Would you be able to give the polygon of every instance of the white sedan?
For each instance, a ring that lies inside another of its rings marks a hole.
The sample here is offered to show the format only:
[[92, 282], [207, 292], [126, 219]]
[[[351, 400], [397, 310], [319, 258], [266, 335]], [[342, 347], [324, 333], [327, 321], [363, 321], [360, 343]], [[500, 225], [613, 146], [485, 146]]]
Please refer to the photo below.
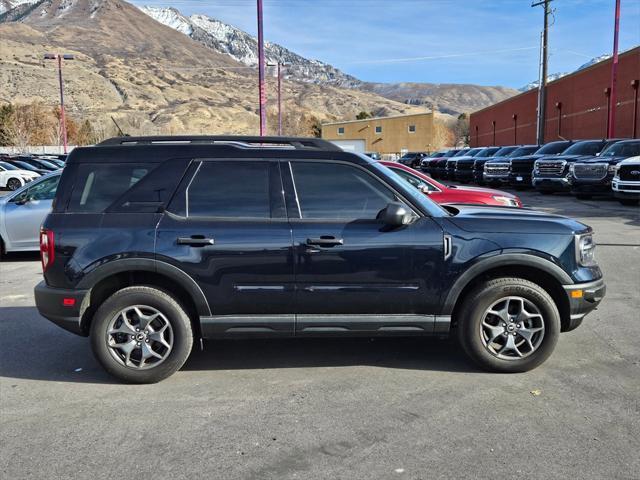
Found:
[[13, 191], [16, 190], [22, 186], [40, 176], [38, 173], [20, 169], [6, 162], [0, 161], [0, 188], [6, 188]]
[[39, 232], [41, 224], [51, 209], [52, 204], [61, 175], [61, 170], [41, 177], [34, 181], [5, 196], [0, 198], [0, 256], [6, 252], [21, 251], [39, 251]]

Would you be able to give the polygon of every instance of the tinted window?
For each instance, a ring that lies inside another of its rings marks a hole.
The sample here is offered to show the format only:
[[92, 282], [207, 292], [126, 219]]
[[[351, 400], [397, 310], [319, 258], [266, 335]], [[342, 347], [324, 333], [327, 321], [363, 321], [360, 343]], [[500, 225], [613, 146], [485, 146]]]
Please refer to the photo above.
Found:
[[291, 165], [302, 218], [350, 219], [375, 219], [379, 212], [395, 199], [393, 192], [375, 178], [356, 167], [332, 163], [315, 163], [292, 162]]
[[269, 162], [216, 161], [214, 162], [204, 162], [201, 166], [187, 191], [187, 216], [199, 216], [233, 218], [271, 218], [269, 187], [270, 183], [269, 174]]
[[145, 164], [102, 164], [96, 163], [79, 165], [76, 179], [69, 207], [69, 211], [88, 212], [102, 212], [148, 173], [153, 165]]
[[563, 154], [570, 155], [589, 155], [594, 156], [601, 151], [601, 150], [605, 142], [599, 141], [590, 141], [586, 142], [579, 142], [574, 144], [563, 152]]
[[502, 147], [496, 152], [495, 152], [494, 156], [498, 157], [499, 156], [505, 156], [511, 153], [517, 149], [517, 147]]
[[4, 169], [5, 170], [17, 170], [18, 168], [8, 163], [4, 162], [0, 162], [0, 168]]
[[495, 147], [491, 147], [493, 148], [487, 148], [479, 152], [476, 156], [476, 157], [480, 158], [489, 157], [495, 154], [501, 148]]
[[515, 150], [509, 154], [508, 153], [508, 157], [516, 157], [521, 156], [530, 155], [537, 151], [540, 148], [536, 146], [532, 146], [528, 147], [520, 147]]
[[557, 154], [562, 152], [570, 146], [570, 142], [553, 142], [548, 144], [547, 144], [542, 147], [535, 152], [538, 154], [543, 154], [548, 155]]
[[602, 154], [602, 156], [624, 156], [628, 157], [640, 155], [640, 142], [619, 142], [608, 147]]
[[19, 161], [14, 161], [15, 164], [18, 168], [31, 171], [35, 171], [37, 170], [36, 167], [33, 166], [25, 162]]

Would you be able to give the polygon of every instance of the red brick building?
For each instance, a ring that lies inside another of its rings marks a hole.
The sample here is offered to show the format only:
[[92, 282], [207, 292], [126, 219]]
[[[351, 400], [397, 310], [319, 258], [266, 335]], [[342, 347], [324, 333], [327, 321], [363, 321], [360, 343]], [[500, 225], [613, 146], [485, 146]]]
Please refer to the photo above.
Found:
[[[607, 136], [608, 124], [608, 100], [612, 60], [609, 59], [549, 83], [547, 87], [545, 142], [561, 139], [578, 139], [603, 138]], [[536, 144], [536, 123], [538, 90], [534, 89], [470, 114], [470, 146], [525, 144]], [[619, 55], [617, 82], [617, 101], [615, 131], [615, 136], [622, 138], [637, 138], [640, 134], [638, 96], [640, 77], [640, 46]]]

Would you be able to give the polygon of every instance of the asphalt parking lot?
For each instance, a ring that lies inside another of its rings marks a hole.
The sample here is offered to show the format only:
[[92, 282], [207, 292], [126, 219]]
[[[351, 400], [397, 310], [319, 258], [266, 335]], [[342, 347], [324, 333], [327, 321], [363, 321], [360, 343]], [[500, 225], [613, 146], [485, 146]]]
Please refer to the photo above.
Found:
[[562, 335], [555, 353], [545, 364], [530, 373], [510, 375], [489, 374], [477, 370], [450, 341], [424, 339], [232, 341], [207, 343], [204, 352], [195, 350], [184, 369], [158, 385], [123, 386], [106, 375], [93, 358], [87, 340], [65, 332], [37, 315], [32, 289], [42, 276], [36, 254], [12, 255], [0, 265], [0, 467], [3, 478], [127, 478], [135, 476], [160, 478], [325, 479], [547, 478], [639, 479], [640, 407], [640, 208], [621, 206], [613, 200], [578, 201], [568, 196], [547, 196], [519, 192], [526, 205], [578, 218], [596, 229], [597, 255], [607, 282], [607, 297], [576, 331]]

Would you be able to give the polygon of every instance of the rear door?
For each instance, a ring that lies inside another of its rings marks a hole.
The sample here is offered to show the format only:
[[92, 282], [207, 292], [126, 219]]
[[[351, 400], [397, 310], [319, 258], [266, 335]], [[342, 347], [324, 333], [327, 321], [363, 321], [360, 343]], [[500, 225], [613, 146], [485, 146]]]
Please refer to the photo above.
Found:
[[388, 230], [376, 217], [390, 202], [403, 201], [391, 188], [365, 169], [349, 163], [327, 161], [295, 161], [283, 164], [288, 211], [292, 228], [296, 267], [296, 288], [297, 333], [326, 333], [346, 331], [369, 333], [375, 332], [432, 331], [433, 321], [431, 314], [437, 310], [440, 292], [437, 274], [443, 263], [443, 231], [431, 218], [417, 215], [412, 224]]
[[5, 228], [12, 248], [38, 250], [39, 246], [39, 232], [41, 224], [51, 209], [52, 201], [55, 196], [57, 186], [60, 179], [60, 175], [54, 175], [31, 186], [14, 197], [6, 204], [4, 214]]
[[279, 163], [267, 160], [217, 159], [197, 161], [193, 163], [157, 228], [156, 247], [156, 258], [174, 265], [186, 272], [198, 283], [208, 301], [213, 317], [201, 319], [203, 335], [207, 337], [229, 334], [293, 334], [294, 316], [294, 265], [291, 234], [285, 210]]

